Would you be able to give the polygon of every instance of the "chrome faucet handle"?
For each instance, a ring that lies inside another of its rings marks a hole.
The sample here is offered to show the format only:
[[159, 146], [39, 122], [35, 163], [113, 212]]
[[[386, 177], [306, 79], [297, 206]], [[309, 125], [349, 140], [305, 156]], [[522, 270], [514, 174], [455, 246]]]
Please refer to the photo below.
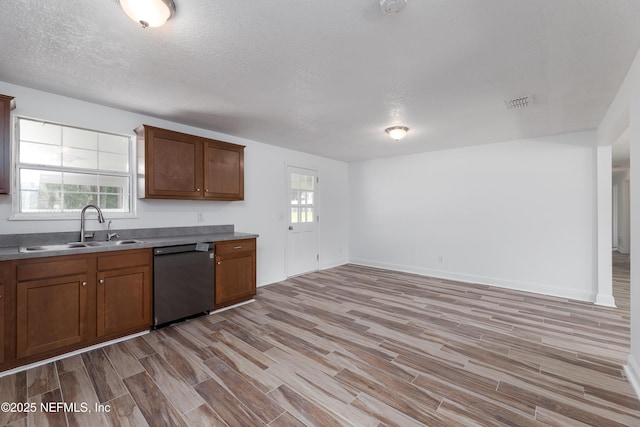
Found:
[[117, 233], [113, 233], [109, 232], [111, 231], [112, 220], [110, 220], [108, 221], [107, 230], [107, 241], [111, 241], [114, 238], [119, 238], [119, 236]]

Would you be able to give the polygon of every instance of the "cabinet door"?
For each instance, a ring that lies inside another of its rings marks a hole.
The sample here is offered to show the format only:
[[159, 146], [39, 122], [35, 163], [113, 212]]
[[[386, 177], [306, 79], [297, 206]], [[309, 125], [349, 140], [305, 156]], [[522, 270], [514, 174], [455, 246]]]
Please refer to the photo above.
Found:
[[148, 329], [151, 325], [151, 268], [147, 266], [121, 269], [98, 273], [97, 298], [97, 336], [100, 337], [130, 331]]
[[206, 140], [204, 147], [204, 178], [205, 188], [204, 197], [208, 199], [221, 200], [244, 200], [244, 147], [239, 145], [210, 140]]
[[256, 256], [255, 250], [251, 252], [241, 252], [216, 256], [215, 275], [215, 300], [216, 308], [249, 299], [256, 295], [256, 276], [255, 272]]
[[0, 95], [0, 194], [8, 194], [10, 191], [10, 163], [11, 159], [10, 152], [10, 147], [11, 143], [10, 138], [10, 112], [13, 98], [8, 96]]
[[5, 292], [5, 288], [4, 284], [0, 284], [0, 364], [5, 363], [5, 315], [6, 315], [5, 311], [6, 297]]
[[145, 168], [144, 172], [146, 197], [155, 198], [181, 198], [185, 199], [194, 198], [202, 198], [202, 188], [203, 154], [202, 142], [193, 136], [167, 130], [144, 126], [144, 144]]
[[86, 339], [88, 335], [87, 303], [88, 299], [88, 275], [75, 275], [27, 282], [18, 282], [16, 294], [17, 348], [17, 357], [20, 358], [61, 348], [78, 343]]

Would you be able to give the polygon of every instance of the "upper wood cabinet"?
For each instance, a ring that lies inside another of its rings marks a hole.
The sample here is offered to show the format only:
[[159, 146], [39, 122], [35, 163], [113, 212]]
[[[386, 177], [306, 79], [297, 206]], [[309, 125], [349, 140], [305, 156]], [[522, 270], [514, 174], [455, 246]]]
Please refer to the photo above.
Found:
[[212, 140], [207, 140], [204, 144], [204, 176], [205, 188], [204, 197], [208, 199], [217, 200], [244, 200], [244, 146]]
[[244, 200], [244, 146], [224, 142], [144, 125], [136, 129], [138, 153], [138, 197], [170, 199]]
[[6, 194], [10, 193], [10, 186], [11, 154], [10, 128], [11, 124], [10, 117], [10, 112], [14, 107], [13, 97], [4, 95], [0, 95], [0, 194]]

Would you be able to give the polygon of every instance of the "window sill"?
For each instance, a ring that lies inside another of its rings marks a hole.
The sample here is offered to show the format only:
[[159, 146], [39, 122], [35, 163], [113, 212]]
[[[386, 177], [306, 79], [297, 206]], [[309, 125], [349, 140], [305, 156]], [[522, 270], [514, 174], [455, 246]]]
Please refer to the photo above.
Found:
[[[80, 221], [80, 212], [76, 213], [60, 214], [14, 214], [10, 217], [6, 219], [9, 221]], [[105, 220], [122, 219], [136, 219], [140, 218], [136, 214], [128, 213], [116, 213], [104, 212]], [[86, 217], [88, 219], [95, 219], [97, 216], [93, 213], [88, 213]]]

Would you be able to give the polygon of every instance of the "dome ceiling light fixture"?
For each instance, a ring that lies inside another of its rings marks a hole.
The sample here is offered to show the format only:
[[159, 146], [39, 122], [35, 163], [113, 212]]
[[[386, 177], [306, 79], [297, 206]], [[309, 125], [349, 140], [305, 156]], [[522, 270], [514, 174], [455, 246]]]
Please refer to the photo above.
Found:
[[386, 129], [385, 130], [385, 131], [390, 137], [396, 141], [398, 141], [405, 137], [407, 133], [409, 130], [409, 128], [405, 126], [394, 126]]
[[407, 5], [407, 0], [380, 0], [380, 7], [384, 13], [397, 13], [405, 9]]
[[120, 5], [125, 12], [132, 20], [141, 24], [143, 28], [152, 27], [160, 27], [175, 14], [176, 9], [173, 0], [117, 0]]

